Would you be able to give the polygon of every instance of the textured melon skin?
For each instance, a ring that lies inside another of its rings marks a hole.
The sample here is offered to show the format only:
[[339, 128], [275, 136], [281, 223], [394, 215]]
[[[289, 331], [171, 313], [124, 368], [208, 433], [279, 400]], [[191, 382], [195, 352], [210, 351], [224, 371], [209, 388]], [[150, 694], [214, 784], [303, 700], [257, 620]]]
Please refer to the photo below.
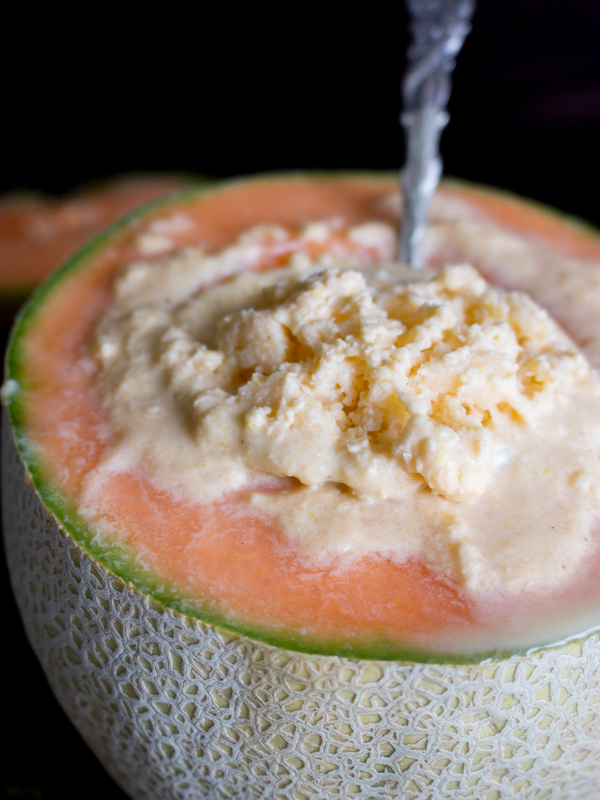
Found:
[[199, 798], [372, 798], [500, 800], [511, 797], [565, 800], [600, 797], [600, 634], [525, 656], [470, 665], [427, 664], [358, 660], [288, 651], [233, 634], [169, 610], [124, 583], [95, 560], [62, 529], [40, 499], [18, 455], [10, 425], [4, 420], [3, 483], [6, 542], [15, 594], [32, 645], [63, 708], [110, 774], [134, 800], [195, 800]]

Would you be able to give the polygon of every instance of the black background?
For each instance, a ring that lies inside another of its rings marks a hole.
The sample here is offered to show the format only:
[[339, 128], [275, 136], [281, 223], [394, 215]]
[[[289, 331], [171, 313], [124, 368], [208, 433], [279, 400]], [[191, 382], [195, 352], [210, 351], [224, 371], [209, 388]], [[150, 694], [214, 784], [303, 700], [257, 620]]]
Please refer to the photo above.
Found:
[[[124, 19], [123, 10], [99, 5], [67, 11], [50, 6], [24, 8], [4, 17], [2, 40], [2, 167], [0, 191], [27, 187], [56, 193], [121, 171], [180, 170], [222, 177], [268, 170], [331, 168], [396, 169], [402, 161], [403, 141], [398, 125], [399, 89], [407, 40], [406, 17], [402, 4], [349, 6], [344, 4], [274, 6], [269, 13], [247, 3], [243, 8], [227, 4], [187, 6], [174, 3], [163, 7], [135, 6], [135, 17]], [[446, 174], [510, 189], [600, 224], [600, 0], [479, 0], [473, 29], [458, 60], [450, 106], [451, 122], [443, 137], [442, 146]], [[71, 800], [124, 797], [103, 773], [48, 694], [41, 672], [24, 639], [4, 577], [3, 729], [10, 742], [3, 746], [2, 789], [4, 796], [44, 800]]]
[[[398, 126], [399, 88], [407, 36], [405, 12], [400, 2], [393, 5], [366, 4], [353, 10], [342, 4], [280, 7], [266, 14], [249, 3], [242, 8], [198, 6], [192, 11], [177, 4], [154, 12], [146, 5], [135, 22], [101, 11], [84, 22], [48, 4], [35, 21], [19, 19], [3, 28], [5, 43], [2, 94], [4, 158], [0, 190], [26, 186], [61, 192], [79, 183], [121, 171], [167, 169], [226, 176], [265, 170], [316, 168], [395, 168], [402, 162], [403, 140]], [[600, 170], [600, 2], [596, 0], [479, 0], [472, 31], [458, 60], [450, 108], [451, 121], [442, 142], [446, 173], [514, 190], [600, 222], [600, 205], [596, 183]]]

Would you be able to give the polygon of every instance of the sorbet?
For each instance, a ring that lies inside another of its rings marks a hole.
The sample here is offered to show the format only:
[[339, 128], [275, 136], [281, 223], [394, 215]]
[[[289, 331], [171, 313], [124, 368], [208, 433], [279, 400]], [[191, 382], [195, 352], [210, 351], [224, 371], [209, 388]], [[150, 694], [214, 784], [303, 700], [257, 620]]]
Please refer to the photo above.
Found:
[[[253, 509], [277, 519], [292, 541], [317, 557], [334, 552], [355, 556], [373, 551], [399, 558], [415, 557], [475, 590], [495, 584], [508, 592], [563, 583], [581, 563], [588, 549], [587, 536], [600, 500], [600, 384], [587, 359], [548, 314], [527, 295], [491, 287], [471, 265], [446, 265], [440, 270], [412, 271], [390, 260], [394, 230], [380, 222], [344, 230], [337, 221], [309, 225], [296, 237], [281, 227], [262, 227], [248, 232], [233, 246], [212, 257], [190, 248], [153, 262], [135, 262], [118, 277], [115, 302], [101, 322], [95, 340], [101, 390], [118, 437], [100, 467], [89, 478], [84, 507], [108, 471], [141, 464], [158, 486], [202, 502], [236, 490]], [[272, 247], [279, 248], [281, 267], [266, 271], [235, 271], [257, 265]], [[336, 238], [338, 246], [311, 258], [307, 250], [313, 244], [326, 245]], [[370, 264], [350, 253], [353, 246], [368, 248]], [[274, 478], [295, 478], [295, 485], [273, 483]]]

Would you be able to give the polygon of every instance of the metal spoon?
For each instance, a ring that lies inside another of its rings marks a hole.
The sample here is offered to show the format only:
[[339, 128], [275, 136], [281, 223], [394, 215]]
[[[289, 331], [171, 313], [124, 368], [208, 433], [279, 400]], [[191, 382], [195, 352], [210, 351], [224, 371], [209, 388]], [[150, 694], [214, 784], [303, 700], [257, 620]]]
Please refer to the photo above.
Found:
[[405, 168], [400, 172], [404, 205], [399, 253], [399, 260], [415, 268], [424, 267], [424, 241], [430, 204], [442, 171], [442, 164], [439, 152], [440, 135], [449, 118], [445, 109], [451, 90], [450, 76], [455, 64], [455, 59], [471, 26], [470, 20], [474, 10], [475, 0], [406, 0], [410, 15], [413, 42], [408, 51], [409, 64], [403, 80], [403, 110], [401, 121], [406, 131], [407, 153]]

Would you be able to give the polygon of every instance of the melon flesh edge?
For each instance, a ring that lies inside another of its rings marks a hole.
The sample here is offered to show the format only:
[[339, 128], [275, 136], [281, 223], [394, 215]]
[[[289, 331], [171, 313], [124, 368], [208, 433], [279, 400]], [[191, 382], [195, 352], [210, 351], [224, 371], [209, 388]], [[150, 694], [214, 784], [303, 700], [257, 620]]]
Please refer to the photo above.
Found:
[[25, 472], [6, 417], [3, 426], [3, 486], [6, 544], [13, 585], [28, 637], [65, 712], [110, 774], [133, 800], [196, 800], [200, 798], [351, 798], [465, 798], [499, 800], [507, 797], [569, 799], [600, 797], [600, 634], [595, 634], [562, 646], [499, 661], [470, 665], [427, 664], [356, 660], [287, 651], [227, 632], [171, 611], [127, 585], [88, 555], [56, 521], [44, 506]]

